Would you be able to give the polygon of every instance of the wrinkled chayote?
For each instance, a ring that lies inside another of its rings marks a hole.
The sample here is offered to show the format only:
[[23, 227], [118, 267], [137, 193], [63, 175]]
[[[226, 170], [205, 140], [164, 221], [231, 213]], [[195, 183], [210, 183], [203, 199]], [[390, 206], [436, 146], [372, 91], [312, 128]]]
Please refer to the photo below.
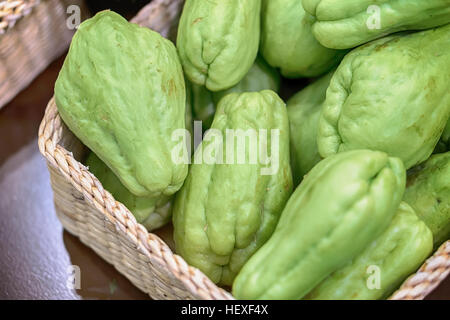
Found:
[[185, 88], [182, 69], [178, 59], [176, 50], [172, 43], [151, 30], [128, 22], [118, 14], [104, 10], [81, 24], [72, 41], [70, 49], [55, 85], [55, 95], [57, 107], [62, 118], [71, 131], [105, 163], [117, 176], [127, 189], [135, 195], [145, 197], [150, 196], [171, 195], [180, 188], [187, 174], [187, 164], [175, 164], [171, 158], [171, 152], [176, 143], [170, 139], [173, 129], [185, 129]]
[[212, 122], [217, 105], [223, 97], [231, 93], [258, 92], [264, 90], [271, 90], [278, 93], [280, 86], [280, 76], [278, 72], [267, 64], [262, 58], [258, 56], [255, 62], [243, 79], [236, 85], [229, 89], [216, 92], [211, 92], [203, 86], [199, 86], [195, 84], [189, 83], [188, 87], [191, 86], [191, 92], [190, 97], [195, 119], [203, 121], [203, 129], [208, 129]]
[[170, 197], [166, 196], [156, 197], [139, 197], [134, 195], [124, 187], [120, 181], [110, 169], [92, 152], [91, 152], [86, 160], [86, 164], [91, 172], [99, 179], [105, 189], [111, 193], [116, 200], [124, 204], [133, 214], [138, 222], [142, 224], [150, 231], [161, 227], [171, 220], [171, 208]]
[[[244, 263], [271, 235], [277, 223], [280, 214], [292, 191], [292, 179], [289, 161], [289, 125], [285, 104], [272, 90], [251, 93], [229, 94], [220, 101], [211, 129], [207, 132], [203, 141], [197, 149], [187, 178], [175, 201], [173, 213], [174, 236], [177, 252], [190, 264], [200, 269], [215, 283], [230, 285]], [[244, 149], [239, 147], [239, 130], [247, 136], [242, 138], [249, 141]], [[266, 147], [270, 154], [272, 166], [265, 164], [264, 157], [260, 158]], [[251, 160], [256, 154], [260, 155], [257, 159]], [[272, 129], [279, 133], [272, 136]], [[210, 160], [206, 161], [207, 155], [211, 155]], [[228, 150], [234, 150], [230, 157]], [[223, 144], [216, 143], [222, 138]], [[267, 130], [265, 134], [259, 130]], [[202, 158], [202, 164], [197, 160]]]
[[261, 39], [261, 53], [268, 63], [274, 67], [280, 68], [282, 75], [289, 78], [304, 77], [313, 77], [318, 76], [328, 71], [341, 60], [344, 54], [343, 52], [323, 47], [315, 38], [312, 32], [312, 26], [315, 19], [309, 14], [304, 11], [300, 0], [263, 0], [262, 4]]
[[342, 49], [351, 48], [392, 33], [407, 30], [422, 30], [450, 23], [450, 0], [354, 0], [350, 1], [332, 0], [303, 0], [304, 9], [318, 20], [313, 25], [313, 33], [320, 43], [329, 48]]
[[180, 58], [186, 75], [193, 83], [206, 86], [210, 91], [218, 91], [227, 89], [237, 84], [246, 74], [255, 60], [258, 50], [260, 35], [260, 18], [261, 0], [226, 0], [216, 1], [194, 0], [186, 0], [183, 10], [178, 30], [177, 43]]
[[434, 239], [434, 245], [438, 246], [445, 241], [450, 239], [450, 152], [433, 155], [430, 159], [416, 168], [412, 169], [412, 173], [408, 176], [407, 187], [405, 191], [404, 200], [413, 207], [417, 214], [427, 225], [431, 229]]
[[293, 175], [294, 185], [298, 185], [305, 175], [322, 159], [318, 151], [317, 142], [317, 136], [319, 119], [323, 103], [326, 97], [326, 91], [329, 85], [333, 72], [329, 73], [296, 94], [287, 102], [287, 107], [290, 125], [290, 142], [291, 164]]
[[233, 285], [233, 295], [239, 299], [300, 299], [332, 273], [338, 270], [359, 254], [378, 236], [388, 227], [401, 201], [405, 185], [405, 169], [400, 159], [388, 157], [386, 153], [367, 150], [356, 150], [338, 154], [321, 161], [311, 170], [290, 198], [283, 211], [279, 222], [272, 236], [249, 260], [238, 275]]
[[372, 300], [385, 298], [397, 288], [405, 278], [415, 271], [431, 252], [433, 247], [433, 238], [430, 229], [417, 216], [412, 208], [403, 201], [388, 228], [377, 238], [358, 256], [341, 269], [331, 275], [305, 297], [306, 299], [329, 300]]
[[323, 108], [319, 125], [318, 144], [320, 154], [324, 157], [343, 151], [364, 148], [383, 151], [392, 156], [402, 159], [407, 169], [426, 160], [430, 156], [438, 141], [450, 116], [450, 93], [448, 86], [450, 67], [450, 25], [435, 29], [409, 34], [394, 35], [369, 43], [354, 50], [345, 57], [332, 78]]

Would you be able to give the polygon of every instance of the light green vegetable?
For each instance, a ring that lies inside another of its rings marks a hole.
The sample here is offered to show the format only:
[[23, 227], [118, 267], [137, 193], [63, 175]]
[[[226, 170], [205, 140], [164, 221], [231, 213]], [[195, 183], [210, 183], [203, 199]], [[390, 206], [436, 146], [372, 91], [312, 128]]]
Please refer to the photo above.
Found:
[[233, 93], [256, 92], [264, 90], [271, 90], [275, 92], [278, 92], [280, 88], [280, 82], [281, 80], [278, 71], [268, 65], [266, 61], [262, 58], [258, 56], [254, 63], [247, 74], [245, 76], [239, 83], [230, 89], [213, 93], [213, 98], [216, 104], [218, 104], [222, 98], [228, 94]]
[[412, 208], [403, 201], [389, 227], [377, 238], [356, 258], [351, 261], [343, 268], [335, 272], [331, 275], [305, 297], [306, 299], [327, 300], [372, 300], [386, 298], [401, 284], [403, 280], [416, 270], [432, 251], [433, 245], [433, 238], [430, 230], [417, 216]]
[[91, 151], [86, 161], [86, 165], [89, 169], [89, 171], [97, 177], [107, 191], [109, 191], [116, 200], [124, 204], [133, 214], [138, 222], [142, 224], [150, 231], [161, 227], [170, 221], [171, 215], [171, 206], [170, 197], [165, 196], [159, 197], [139, 197], [134, 195], [124, 187], [120, 181], [108, 167]]
[[[176, 197], [173, 214], [174, 236], [177, 251], [189, 264], [198, 268], [216, 283], [230, 285], [244, 263], [271, 235], [277, 223], [279, 215], [292, 191], [292, 177], [289, 162], [289, 127], [285, 103], [273, 92], [268, 90], [257, 93], [230, 94], [223, 98], [219, 104], [212, 126], [194, 155], [195, 162], [191, 166], [186, 182]], [[252, 162], [252, 156], [256, 154], [251, 150], [265, 141], [271, 158], [270, 164], [264, 164], [260, 155]], [[240, 148], [238, 144], [240, 139], [238, 130], [242, 131], [240, 137], [249, 134], [245, 139], [253, 140]], [[239, 138], [232, 137], [234, 142], [226, 138], [228, 129]], [[234, 155], [229, 156], [228, 149], [234, 150]], [[278, 130], [278, 136], [272, 134], [272, 130]], [[223, 144], [215, 144], [222, 141], [220, 137], [224, 139]], [[259, 130], [267, 130], [266, 135]]]
[[424, 221], [431, 230], [433, 234], [435, 248], [450, 238], [450, 152], [434, 155], [423, 164], [413, 169], [407, 180], [407, 186], [404, 197], [404, 201], [411, 205], [414, 209], [419, 217]]
[[314, 17], [304, 11], [300, 0], [263, 0], [262, 12], [261, 53], [268, 63], [274, 67], [280, 68], [282, 75], [289, 78], [306, 77], [313, 77], [318, 76], [328, 71], [334, 66], [343, 58], [344, 52], [323, 47], [315, 38], [312, 32], [312, 27], [315, 20]]
[[264, 90], [270, 90], [278, 92], [280, 87], [280, 76], [278, 72], [267, 64], [261, 57], [257, 57], [255, 62], [249, 71], [239, 83], [233, 87], [224, 91], [212, 92], [208, 90], [203, 86], [199, 86], [188, 82], [191, 87], [191, 101], [190, 103], [194, 111], [194, 116], [196, 120], [201, 120], [202, 122], [203, 129], [209, 129], [213, 120], [216, 108], [221, 99], [225, 96], [231, 93], [258, 92]]
[[402, 159], [407, 169], [428, 159], [439, 140], [450, 115], [450, 93], [448, 86], [450, 67], [450, 25], [439, 28], [416, 33], [395, 35], [381, 39], [355, 49], [346, 56], [338, 68], [331, 81], [319, 124], [318, 145], [321, 156], [327, 157], [338, 152], [364, 148], [383, 151], [392, 156]]
[[249, 260], [244, 266], [233, 284], [233, 295], [239, 299], [300, 299], [332, 273], [340, 269], [357, 256], [377, 237], [388, 227], [401, 201], [405, 184], [405, 169], [400, 159], [388, 157], [385, 153], [366, 150], [356, 150], [338, 154], [321, 161], [313, 168], [293, 194], [286, 205], [273, 235]]
[[260, 35], [260, 18], [261, 0], [226, 0], [216, 1], [194, 0], [186, 0], [180, 21], [177, 39], [177, 45], [180, 57], [185, 73], [190, 81], [198, 85], [203, 85], [211, 91], [218, 91], [227, 89], [237, 84], [248, 72], [255, 60], [258, 50]]
[[351, 48], [392, 33], [408, 30], [420, 30], [432, 28], [450, 23], [450, 0], [353, 0], [349, 1], [333, 0], [303, 0], [304, 9], [317, 19], [313, 27], [313, 32], [318, 41], [323, 45], [330, 48], [341, 49]]
[[323, 77], [299, 92], [295, 95], [287, 102], [287, 106], [290, 125], [290, 139], [291, 163], [294, 180], [294, 185], [298, 185], [306, 174], [322, 159], [318, 151], [317, 138], [319, 119], [323, 103], [326, 97], [326, 91], [329, 85], [332, 76], [334, 72], [330, 72], [329, 74]]
[[173, 194], [181, 187], [187, 174], [187, 164], [177, 164], [172, 161], [172, 151], [178, 143], [169, 139], [175, 129], [185, 129], [185, 88], [182, 70], [175, 48], [172, 43], [151, 30], [128, 22], [119, 15], [110, 11], [103, 11], [81, 24], [72, 41], [70, 49], [55, 85], [55, 97], [59, 113], [69, 129], [111, 169], [130, 192], [139, 197], [154, 197]]
[[212, 92], [207, 89], [203, 86], [192, 83], [188, 80], [186, 80], [186, 85], [188, 93], [187, 95], [188, 99], [187, 108], [192, 109], [193, 115], [194, 120], [198, 121], [202, 121], [202, 126], [204, 130], [208, 129], [210, 127], [214, 117], [215, 111], [215, 105], [213, 99]]

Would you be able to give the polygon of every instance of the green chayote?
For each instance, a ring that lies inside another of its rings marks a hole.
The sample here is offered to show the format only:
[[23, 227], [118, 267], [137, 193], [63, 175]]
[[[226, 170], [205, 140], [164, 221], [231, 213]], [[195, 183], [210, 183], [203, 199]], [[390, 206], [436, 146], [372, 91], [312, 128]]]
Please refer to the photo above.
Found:
[[280, 88], [280, 83], [281, 81], [280, 76], [277, 70], [268, 65], [266, 61], [262, 58], [259, 55], [250, 69], [243, 79], [236, 85], [229, 89], [213, 93], [213, 98], [215, 103], [218, 104], [222, 98], [228, 94], [233, 93], [254, 92], [258, 92], [264, 90], [271, 90], [275, 92], [278, 92]]
[[289, 78], [304, 77], [313, 77], [318, 76], [328, 71], [340, 61], [344, 54], [343, 52], [323, 47], [315, 38], [312, 32], [312, 26], [315, 19], [310, 15], [304, 11], [300, 0], [263, 0], [262, 4], [261, 41], [261, 53], [268, 63], [274, 67], [280, 68], [282, 75]]
[[190, 136], [190, 146], [188, 143], [188, 150], [192, 151], [193, 149], [194, 137], [194, 126], [193, 109], [191, 103], [191, 92], [190, 88], [189, 83], [188, 81], [185, 81], [186, 91], [186, 103], [185, 118], [185, 122], [186, 130], [189, 132]]
[[407, 276], [414, 272], [433, 250], [433, 238], [430, 229], [417, 216], [412, 208], [403, 201], [388, 228], [377, 238], [357, 257], [351, 261], [344, 267], [331, 275], [305, 297], [306, 299], [327, 300], [372, 300], [385, 298], [395, 290]]
[[186, 0], [183, 10], [178, 30], [177, 43], [180, 58], [186, 75], [193, 83], [206, 86], [210, 91], [218, 91], [227, 89], [237, 84], [245, 75], [251, 67], [257, 55], [260, 35], [260, 18], [261, 0], [226, 0], [216, 1], [194, 0]]
[[318, 145], [321, 156], [327, 157], [338, 152], [356, 149], [370, 149], [383, 151], [392, 156], [402, 159], [407, 169], [426, 160], [430, 156], [438, 141], [450, 116], [450, 93], [448, 86], [450, 67], [450, 25], [435, 29], [409, 34], [401, 34], [388, 37], [369, 43], [354, 50], [345, 57], [332, 78], [323, 108], [319, 126]]
[[133, 214], [138, 222], [142, 224], [150, 231], [161, 227], [171, 220], [171, 208], [170, 197], [165, 196], [157, 197], [139, 197], [134, 195], [124, 187], [120, 181], [110, 169], [92, 152], [91, 152], [86, 160], [86, 166], [88, 166], [90, 172], [96, 176], [102, 184], [105, 189], [111, 193], [116, 200], [124, 204]]
[[290, 140], [291, 164], [293, 175], [294, 185], [298, 185], [305, 175], [322, 159], [318, 151], [317, 142], [317, 136], [319, 119], [323, 103], [326, 97], [326, 91], [329, 85], [333, 72], [329, 73], [296, 94], [287, 102], [287, 107], [290, 125]]
[[196, 120], [201, 120], [204, 129], [208, 129], [210, 126], [213, 120], [216, 107], [223, 97], [231, 93], [256, 92], [264, 90], [271, 90], [277, 92], [279, 91], [281, 79], [279, 73], [265, 62], [262, 58], [258, 56], [255, 62], [243, 79], [236, 85], [229, 89], [216, 92], [211, 92], [203, 86], [199, 86], [188, 82], [191, 87], [191, 104], [194, 111], [194, 116]]
[[292, 195], [283, 211], [279, 222], [272, 236], [249, 260], [238, 275], [233, 285], [233, 295], [239, 299], [300, 299], [332, 273], [341, 268], [350, 260], [358, 255], [378, 236], [388, 227], [401, 201], [405, 184], [405, 169], [400, 159], [388, 157], [386, 153], [367, 150], [356, 150], [338, 154], [321, 161], [312, 169]]
[[181, 187], [187, 174], [187, 164], [174, 164], [171, 158], [171, 151], [178, 144], [170, 139], [173, 129], [185, 129], [185, 88], [182, 69], [178, 59], [176, 50], [172, 43], [151, 30], [128, 22], [118, 14], [104, 10], [81, 24], [72, 41], [70, 49], [55, 85], [55, 95], [57, 107], [62, 118], [71, 131], [104, 162], [117, 176], [127, 189], [135, 195], [145, 197], [150, 196], [171, 195]]
[[[175, 201], [173, 213], [174, 235], [177, 252], [191, 265], [200, 269], [215, 283], [230, 285], [244, 263], [271, 235], [277, 223], [279, 215], [292, 191], [292, 179], [289, 161], [289, 125], [285, 103], [272, 91], [267, 90], [259, 92], [236, 94], [229, 94], [220, 101], [211, 129], [207, 132], [203, 141], [197, 149], [187, 178]], [[239, 140], [247, 141], [244, 149], [238, 146]], [[265, 160], [269, 155], [263, 150], [267, 147], [270, 156], [270, 165]], [[251, 159], [258, 154], [257, 158]]]
[[203, 129], [208, 129], [212, 123], [215, 112], [215, 105], [213, 99], [212, 92], [205, 87], [192, 83], [188, 80], [186, 80], [187, 93], [188, 101], [186, 107], [192, 109], [193, 118], [198, 121], [202, 121]]
[[317, 19], [313, 27], [313, 33], [320, 43], [328, 48], [342, 49], [351, 48], [392, 33], [408, 30], [420, 30], [427, 29], [450, 23], [450, 4], [449, 0], [408, 0], [354, 0], [350, 1], [332, 0], [303, 0], [304, 9]]
[[404, 197], [404, 201], [411, 205], [418, 215], [427, 225], [431, 229], [434, 239], [434, 245], [438, 246], [445, 241], [450, 239], [450, 152], [433, 155], [431, 158], [421, 165], [413, 169], [407, 180], [407, 186]]

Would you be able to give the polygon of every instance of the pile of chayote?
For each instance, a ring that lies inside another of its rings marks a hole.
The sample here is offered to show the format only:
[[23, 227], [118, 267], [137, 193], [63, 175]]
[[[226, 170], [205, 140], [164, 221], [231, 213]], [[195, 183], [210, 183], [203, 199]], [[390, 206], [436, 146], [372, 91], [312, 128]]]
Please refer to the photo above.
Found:
[[[178, 27], [176, 45], [149, 29], [130, 23], [114, 12], [105, 11], [82, 23], [76, 33], [55, 86], [56, 104], [64, 123], [90, 150], [84, 162], [106, 190], [131, 211], [138, 222], [150, 230], [164, 226], [172, 217], [176, 250], [190, 265], [200, 269], [215, 283], [231, 287], [234, 297], [242, 299], [379, 299], [388, 297], [438, 246], [450, 237], [450, 0], [347, 0], [186, 0]], [[314, 78], [308, 86], [284, 102], [277, 92], [284, 92], [285, 78]], [[227, 138], [240, 140], [236, 132], [243, 133], [243, 148]]]

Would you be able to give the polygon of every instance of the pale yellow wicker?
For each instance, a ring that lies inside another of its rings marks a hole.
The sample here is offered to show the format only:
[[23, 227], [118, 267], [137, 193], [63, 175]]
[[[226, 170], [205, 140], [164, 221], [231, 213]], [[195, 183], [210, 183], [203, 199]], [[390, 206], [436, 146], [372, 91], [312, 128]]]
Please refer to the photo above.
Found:
[[[168, 246], [156, 235], [148, 232], [135, 219], [125, 206], [118, 202], [105, 190], [95, 176], [90, 173], [86, 167], [79, 162], [85, 155], [86, 149], [62, 122], [53, 98], [49, 103], [39, 130], [39, 147], [47, 162], [50, 173], [56, 211], [64, 227], [99, 254], [105, 260], [112, 264], [136, 286], [156, 299], [234, 299], [229, 293], [213, 284], [207, 277], [198, 270], [190, 266], [180, 257], [172, 252]], [[417, 274], [407, 280], [398, 292], [394, 294], [393, 299], [422, 299], [446, 277], [450, 270], [450, 240], [431, 258], [427, 261]], [[180, 9], [181, 0], [155, 0], [136, 17], [135, 21], [168, 35]]]
[[83, 17], [87, 17], [87, 11], [83, 0], [10, 0], [4, 1], [0, 0], [0, 108], [6, 104], [25, 87], [56, 58], [67, 49], [74, 32], [66, 26], [66, 20], [68, 16], [66, 12], [68, 6], [74, 4], [79, 6]]

